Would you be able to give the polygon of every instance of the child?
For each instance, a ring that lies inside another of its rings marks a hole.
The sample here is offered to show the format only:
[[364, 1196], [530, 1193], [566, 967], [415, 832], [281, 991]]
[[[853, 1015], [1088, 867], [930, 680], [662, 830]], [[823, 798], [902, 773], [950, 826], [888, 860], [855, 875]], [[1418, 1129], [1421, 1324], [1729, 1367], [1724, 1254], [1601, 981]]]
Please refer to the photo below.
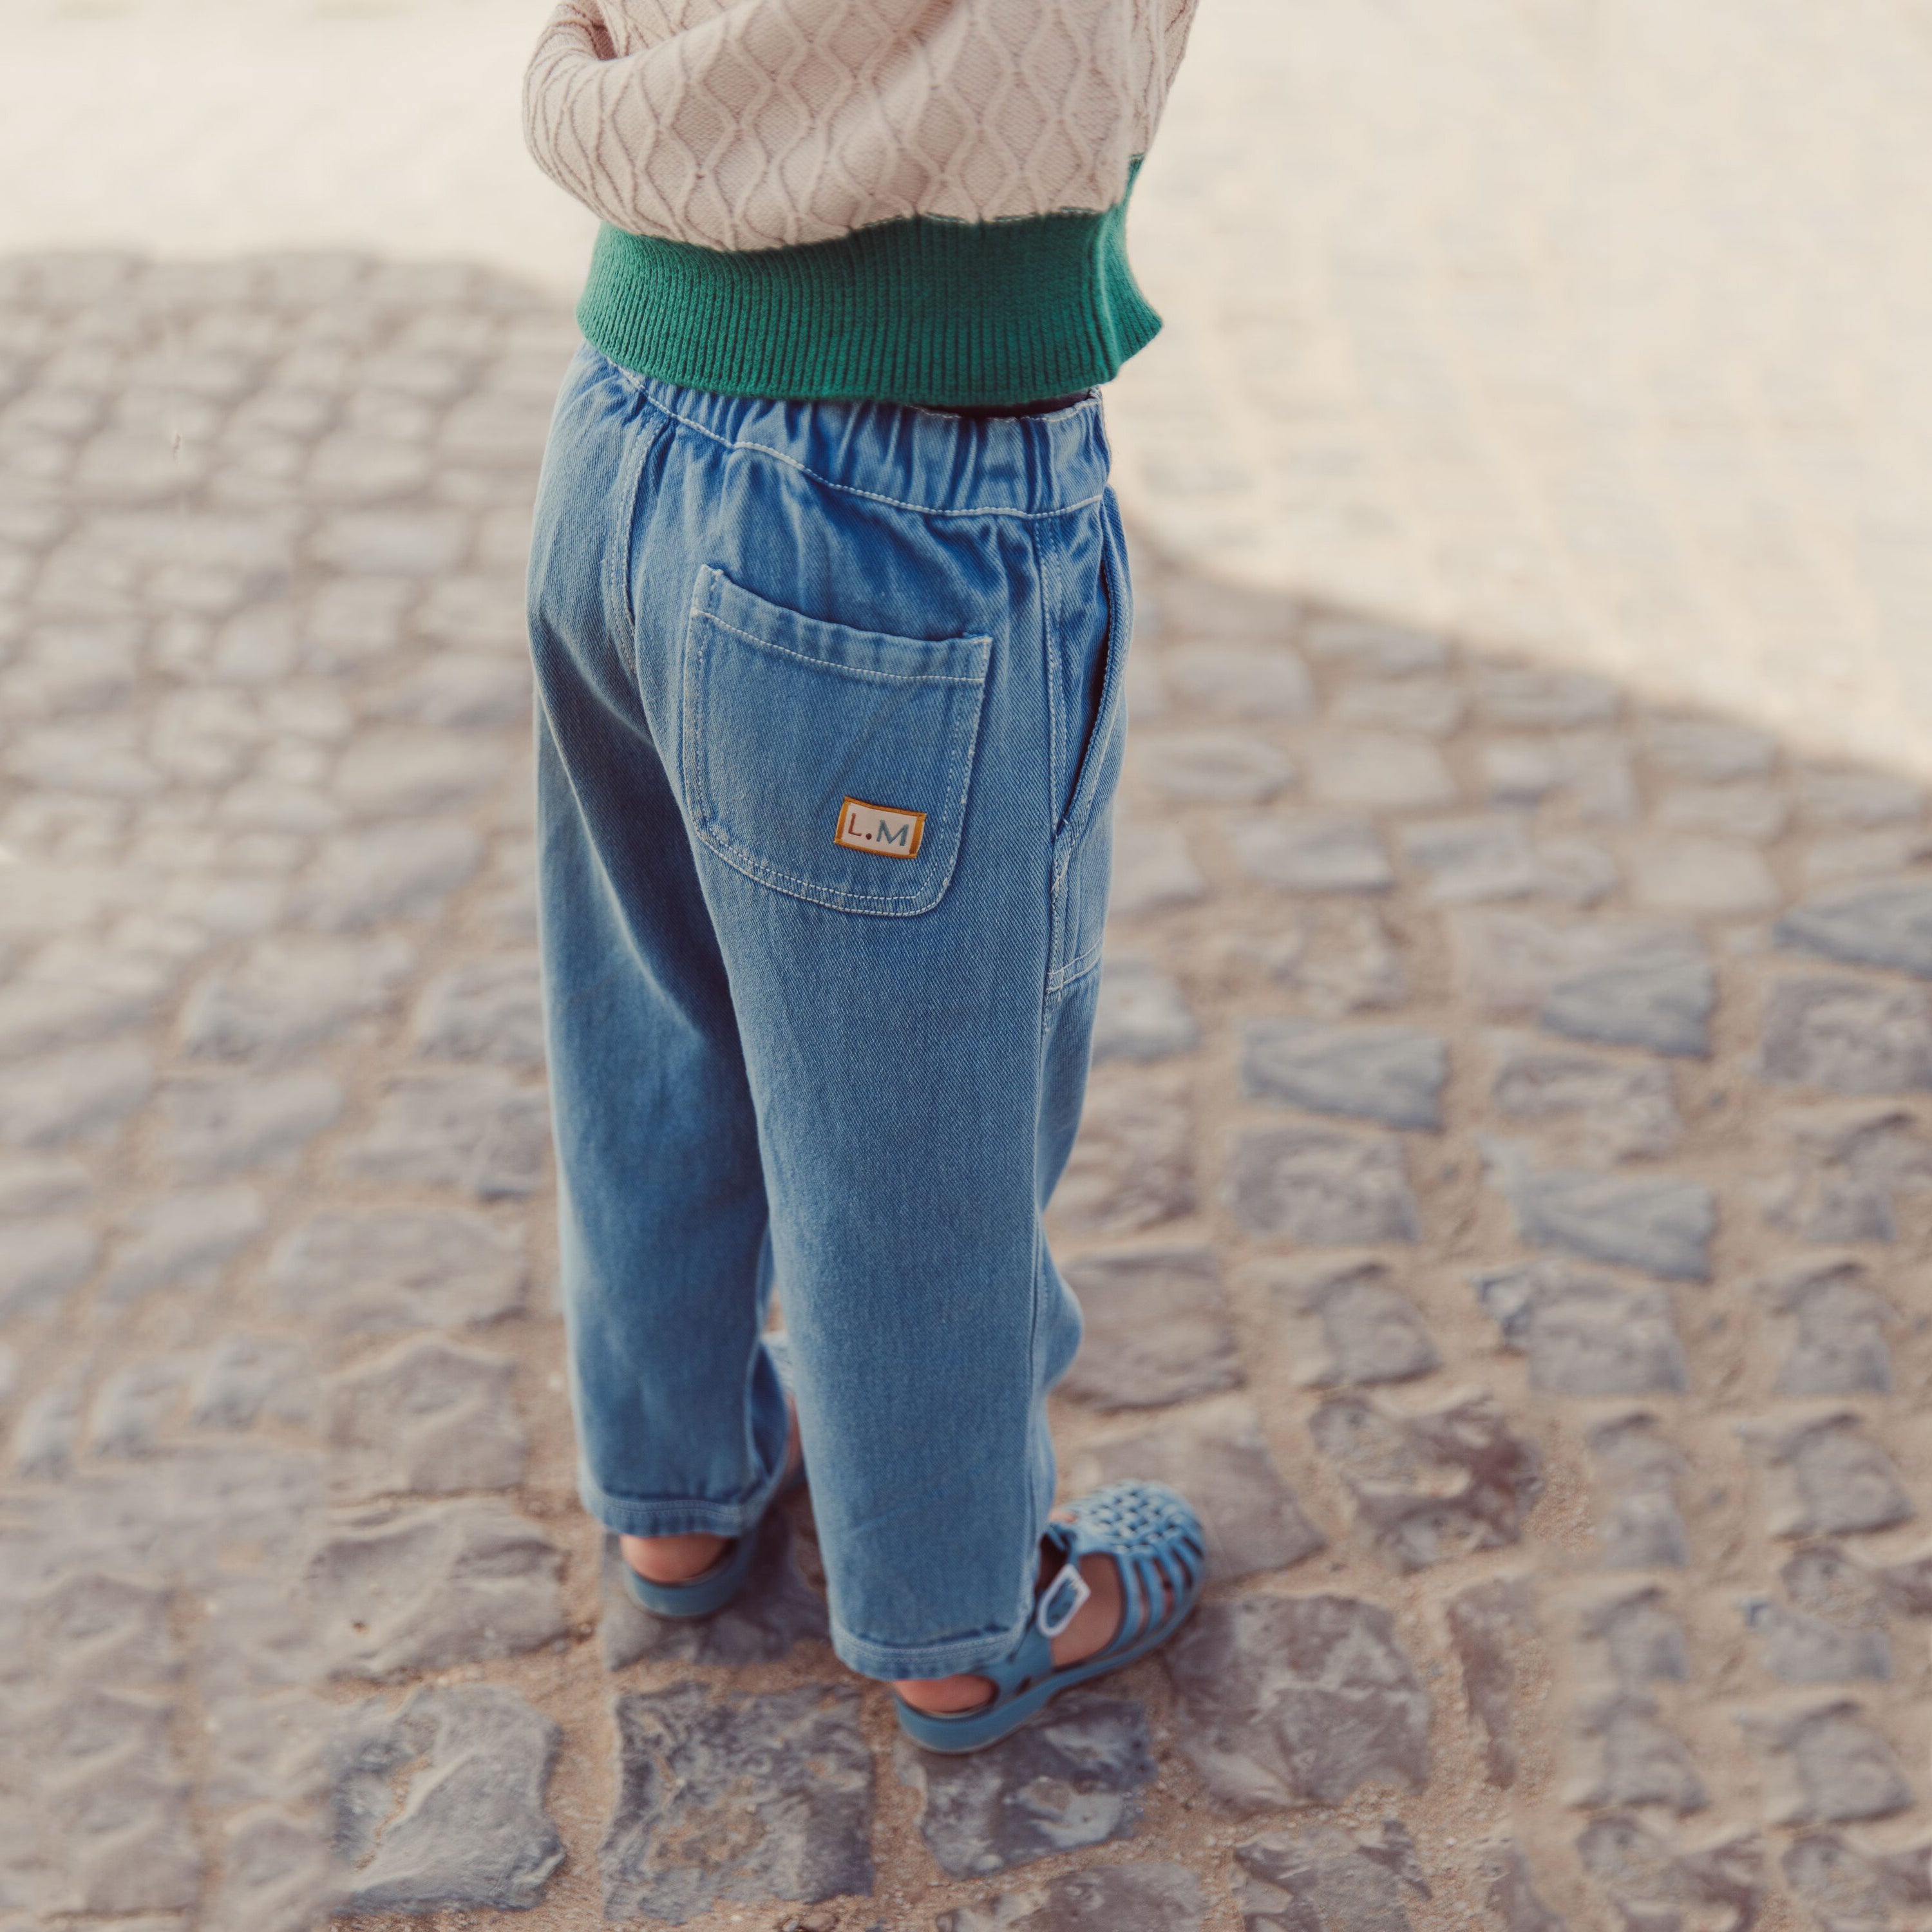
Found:
[[[1047, 1252], [1040, 1221], [1078, 1121], [1097, 986], [1131, 604], [1096, 386], [1159, 327], [1126, 266], [1124, 210], [1181, 52], [1194, 0], [563, 0], [526, 78], [526, 134], [538, 164], [603, 218], [536, 508], [529, 606], [537, 680], [540, 888], [566, 1303], [586, 1507], [621, 1539], [634, 1594], [662, 1615], [708, 1615], [742, 1586], [762, 1514], [808, 1466], [838, 1656], [895, 1685], [902, 1726], [931, 1748], [970, 1750], [1004, 1736], [1060, 1690], [1138, 1658], [1172, 1634], [1198, 1596], [1204, 1550], [1192, 1510], [1157, 1484], [1115, 1484], [1058, 1514], [1045, 1398], [1078, 1346], [1079, 1312]], [[781, 1284], [787, 1336], [762, 1336], [772, 1284]]]

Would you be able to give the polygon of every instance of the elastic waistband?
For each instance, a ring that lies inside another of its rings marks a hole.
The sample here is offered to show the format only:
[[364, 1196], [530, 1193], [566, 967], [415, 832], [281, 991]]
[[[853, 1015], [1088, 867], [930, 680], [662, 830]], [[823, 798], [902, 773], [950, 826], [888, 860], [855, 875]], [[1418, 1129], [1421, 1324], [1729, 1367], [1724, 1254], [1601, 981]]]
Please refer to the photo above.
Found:
[[587, 345], [584, 351], [669, 418], [736, 453], [783, 464], [830, 488], [923, 515], [1042, 518], [1063, 514], [1098, 501], [1107, 486], [1110, 458], [1100, 397], [1090, 393], [1045, 412], [978, 416], [912, 405], [870, 401], [795, 401], [730, 396], [680, 386], [622, 368]]

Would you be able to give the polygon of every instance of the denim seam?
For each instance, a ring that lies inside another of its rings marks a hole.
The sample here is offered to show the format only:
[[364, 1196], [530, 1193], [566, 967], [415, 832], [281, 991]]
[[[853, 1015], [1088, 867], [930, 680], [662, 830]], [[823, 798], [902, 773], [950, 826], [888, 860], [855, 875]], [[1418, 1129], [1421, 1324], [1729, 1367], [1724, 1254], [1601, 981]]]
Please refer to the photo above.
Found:
[[634, 449], [627, 452], [620, 478], [619, 527], [614, 540], [607, 548], [606, 600], [623, 610], [626, 620], [625, 632], [631, 646], [630, 680], [634, 686], [638, 682], [636, 601], [631, 568], [631, 554], [638, 518], [638, 506], [643, 469], [653, 447], [665, 430], [667, 424], [661, 422], [638, 436]]
[[728, 440], [706, 426], [680, 413], [636, 384], [628, 372], [623, 372], [650, 406], [724, 449], [760, 454], [785, 465], [828, 489], [916, 515], [938, 518], [988, 518], [1032, 520], [1054, 518], [1090, 506], [1104, 500], [1105, 488], [1085, 499], [1040, 510], [1024, 510], [1001, 506], [977, 506], [951, 508], [909, 502], [836, 480], [785, 452], [756, 441]]
[[[935, 884], [919, 892], [877, 895], [832, 886], [784, 871], [750, 853], [714, 820], [703, 783], [704, 760], [694, 754], [700, 740], [695, 698], [704, 653], [702, 644], [686, 646], [685, 720], [680, 736], [684, 748], [692, 828], [705, 844], [742, 874], [774, 890], [835, 910], [861, 911], [904, 908], [898, 916], [915, 916], [936, 908], [950, 884], [958, 860], [961, 833], [956, 833], [946, 870]], [[982, 696], [969, 730], [953, 749], [945, 778], [948, 814], [963, 810], [983, 712], [986, 674], [978, 680], [933, 680], [936, 682], [976, 686]], [[702, 617], [758, 646], [764, 641], [716, 617], [694, 597], [689, 620]], [[818, 669], [837, 670], [844, 668], [782, 652]], [[956, 797], [953, 796], [956, 774], [959, 780]]]
[[862, 1636], [835, 1618], [831, 1622], [831, 1639], [835, 1654], [850, 1668], [867, 1677], [890, 1682], [902, 1678], [947, 1676], [999, 1664], [1011, 1654], [1034, 1615], [1030, 1604], [1013, 1624], [1002, 1630], [946, 1639], [922, 1644], [888, 1644]]
[[[890, 683], [912, 682], [983, 686], [986, 677], [952, 676], [936, 674], [877, 671], [814, 656], [777, 644], [733, 625], [711, 610], [694, 604], [692, 616], [700, 616], [763, 650], [786, 656], [820, 670]], [[956, 643], [982, 643], [990, 646], [990, 637], [972, 636], [944, 641]]]
[[[1040, 1118], [1048, 1034], [1053, 1001], [1052, 966], [1060, 929], [1060, 878], [1055, 834], [1059, 815], [1061, 680], [1054, 606], [1048, 594], [1048, 572], [1042, 552], [1041, 525], [1036, 522], [1027, 529], [1040, 589], [1042, 615], [1042, 668], [1047, 688], [1048, 789], [1044, 815], [1048, 831], [1048, 923], [1046, 979], [1040, 1004], [1034, 1066], [1034, 1120]], [[1040, 1282], [1043, 1231], [1038, 1213], [1032, 1220], [1027, 1362], [1028, 1389], [1037, 1392], [1040, 1384]], [[1023, 1550], [1036, 1550], [1041, 1528], [1034, 1520], [1030, 1444], [1022, 1476], [1023, 1516], [1029, 1534]], [[1030, 1569], [1023, 1557], [1019, 1579], [1020, 1616], [1024, 1622], [1032, 1592]], [[1040, 1198], [1038, 1139], [1036, 1132], [1033, 1192], [1036, 1202]]]
[[782, 1478], [782, 1470], [746, 1497], [735, 1502], [698, 1498], [627, 1496], [606, 1490], [586, 1468], [580, 1465], [578, 1484], [580, 1501], [594, 1520], [615, 1534], [707, 1534], [740, 1536], [753, 1532], [768, 1512]]

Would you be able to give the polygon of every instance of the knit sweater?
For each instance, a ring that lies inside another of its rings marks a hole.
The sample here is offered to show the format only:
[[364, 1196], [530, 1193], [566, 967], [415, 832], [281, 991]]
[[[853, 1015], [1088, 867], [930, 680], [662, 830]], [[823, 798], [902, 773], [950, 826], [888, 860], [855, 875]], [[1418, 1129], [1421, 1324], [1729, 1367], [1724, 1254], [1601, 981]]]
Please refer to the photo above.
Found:
[[1196, 0], [562, 0], [542, 36], [525, 81], [526, 138], [538, 164], [603, 220], [578, 317], [590, 342], [636, 372], [728, 394], [803, 398], [866, 398], [950, 406], [1018, 403], [1066, 394], [1108, 379], [1160, 327], [1127, 267], [1124, 223], [1129, 194], [1182, 53]]

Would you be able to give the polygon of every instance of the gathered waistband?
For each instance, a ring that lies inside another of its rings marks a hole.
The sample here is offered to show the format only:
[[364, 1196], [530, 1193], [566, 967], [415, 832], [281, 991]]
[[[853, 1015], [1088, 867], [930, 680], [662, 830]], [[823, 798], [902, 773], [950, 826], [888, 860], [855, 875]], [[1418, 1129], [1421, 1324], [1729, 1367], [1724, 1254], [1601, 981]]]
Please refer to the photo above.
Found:
[[1090, 392], [1063, 404], [1030, 405], [1024, 412], [993, 415], [877, 401], [796, 401], [730, 396], [680, 386], [624, 369], [587, 344], [578, 352], [603, 364], [608, 379], [622, 383], [665, 416], [734, 452], [785, 464], [828, 487], [922, 515], [1051, 518], [1097, 502], [1106, 490], [1111, 460], [1100, 398]]

